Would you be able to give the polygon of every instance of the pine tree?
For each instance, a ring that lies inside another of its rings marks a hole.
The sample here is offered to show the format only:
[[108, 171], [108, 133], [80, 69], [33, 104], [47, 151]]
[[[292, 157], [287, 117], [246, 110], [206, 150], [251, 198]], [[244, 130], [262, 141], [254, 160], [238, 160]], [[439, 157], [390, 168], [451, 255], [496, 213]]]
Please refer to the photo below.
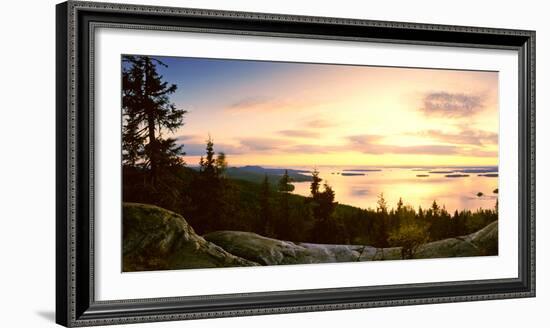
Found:
[[388, 231], [391, 231], [398, 230], [401, 223], [405, 219], [406, 215], [406, 212], [404, 207], [404, 203], [401, 197], [400, 197], [397, 203], [395, 211], [394, 212], [393, 208], [389, 216], [389, 222]]
[[279, 198], [279, 209], [280, 213], [278, 222], [276, 224], [276, 237], [281, 238], [285, 238], [288, 234], [289, 227], [290, 223], [290, 215], [289, 194], [292, 189], [291, 180], [288, 174], [288, 170], [285, 171], [278, 184]]
[[219, 152], [216, 158], [215, 163], [216, 173], [218, 177], [225, 177], [225, 172], [227, 168], [228, 164], [226, 158], [226, 156], [224, 152]]
[[322, 180], [319, 176], [319, 173], [316, 168], [312, 173], [312, 181], [310, 186], [311, 196], [310, 202], [312, 209], [313, 216], [316, 221], [316, 223], [321, 220], [321, 214], [320, 199], [319, 199], [321, 194], [319, 188], [320, 190], [320, 185]]
[[400, 212], [402, 209], [404, 204], [402, 198], [400, 197], [398, 202], [397, 205], [397, 212]]
[[261, 184], [260, 193], [260, 222], [261, 226], [259, 230], [263, 231], [266, 236], [271, 236], [273, 232], [271, 213], [270, 198], [270, 185], [269, 180], [266, 173]]
[[333, 241], [338, 233], [335, 222], [330, 218], [336, 207], [335, 198], [335, 193], [331, 186], [326, 181], [323, 185], [325, 191], [319, 192], [319, 185], [322, 180], [318, 175], [316, 169], [313, 174], [313, 181], [310, 188], [312, 196], [311, 197], [312, 210], [315, 223], [313, 233], [313, 237], [316, 242], [326, 243]]
[[388, 247], [388, 239], [389, 235], [388, 222], [389, 218], [386, 200], [385, 199], [382, 192], [377, 202], [378, 208], [377, 206], [378, 219], [376, 224], [375, 233], [375, 241], [378, 247]]
[[419, 206], [418, 213], [418, 219], [422, 221], [424, 220], [424, 212], [421, 206]]
[[323, 180], [319, 177], [319, 173], [316, 168], [314, 170], [312, 173], [312, 182], [310, 186], [311, 195], [313, 199], [315, 199], [319, 193], [320, 184], [322, 181]]
[[279, 191], [285, 193], [292, 191], [292, 185], [290, 184], [291, 180], [290, 176], [288, 174], [288, 170], [285, 170], [284, 174], [283, 175], [279, 181], [278, 188]]
[[212, 139], [210, 135], [206, 141], [206, 157], [201, 157], [199, 164], [200, 166], [200, 171], [202, 175], [209, 178], [213, 178], [217, 176], [216, 171], [216, 162], [214, 148], [214, 144]]
[[320, 215], [319, 219], [322, 221], [328, 221], [333, 213], [336, 206], [335, 199], [335, 193], [331, 186], [326, 182], [323, 184], [324, 190], [319, 196], [318, 199], [319, 203]]
[[206, 154], [200, 158], [199, 165], [199, 172], [193, 180], [191, 186], [192, 192], [191, 197], [195, 208], [191, 210], [193, 219], [193, 227], [200, 233], [205, 233], [211, 231], [229, 229], [239, 218], [234, 215], [237, 201], [235, 198], [235, 191], [230, 179], [225, 179], [225, 174], [228, 164], [225, 154], [221, 151], [216, 156], [213, 139], [209, 136], [207, 140], [205, 149]]
[[175, 139], [162, 137], [165, 131], [173, 132], [183, 125], [183, 117], [187, 111], [181, 109], [177, 109], [168, 97], [176, 91], [177, 86], [164, 81], [157, 71], [157, 65], [166, 66], [161, 60], [147, 56], [123, 56], [122, 97], [123, 116], [125, 125], [123, 129], [123, 159], [126, 165], [134, 166], [139, 165], [149, 169], [151, 180], [154, 184], [159, 174], [164, 168], [184, 164], [180, 156], [184, 154], [181, 146], [176, 145]]
[[383, 194], [382, 192], [378, 197], [377, 203], [378, 207], [377, 208], [377, 212], [383, 213], [387, 213], [387, 204]]
[[228, 165], [225, 153], [221, 152], [218, 153], [217, 157], [215, 157], [214, 144], [212, 139], [209, 135], [209, 137], [206, 141], [206, 157], [201, 156], [199, 163], [199, 170], [205, 177], [212, 178], [218, 178], [224, 175]]
[[440, 208], [436, 201], [434, 200], [432, 204], [431, 210], [434, 216], [439, 216], [440, 212]]
[[144, 145], [145, 141], [145, 136], [138, 134], [138, 122], [135, 118], [136, 114], [131, 112], [126, 114], [125, 121], [127, 121], [123, 124], [122, 133], [122, 146], [123, 152], [122, 154], [123, 164], [131, 167], [135, 167], [143, 154]]
[[496, 196], [495, 211], [495, 212], [497, 215], [498, 218], [499, 206], [499, 201], [498, 197], [499, 197], [498, 195], [499, 189], [497, 188], [493, 190], [493, 192]]
[[218, 219], [221, 215], [220, 211], [223, 204], [221, 197], [222, 195], [222, 189], [221, 182], [218, 177], [216, 166], [216, 162], [213, 139], [209, 136], [206, 142], [206, 153], [204, 157], [201, 156], [199, 164], [199, 173], [194, 186], [195, 191], [194, 195], [195, 205], [199, 212], [196, 216], [200, 218], [200, 222], [197, 223], [197, 227], [200, 232], [204, 232], [209, 231], [219, 224]]

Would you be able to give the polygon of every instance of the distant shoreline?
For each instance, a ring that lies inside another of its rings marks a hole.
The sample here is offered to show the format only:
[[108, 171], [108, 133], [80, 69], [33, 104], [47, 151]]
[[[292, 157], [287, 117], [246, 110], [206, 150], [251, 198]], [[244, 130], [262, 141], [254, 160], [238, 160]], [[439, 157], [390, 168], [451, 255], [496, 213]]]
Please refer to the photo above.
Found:
[[[484, 172], [463, 172], [466, 173], [481, 173], [498, 172], [498, 165], [462, 165], [464, 166], [451, 165], [447, 166], [443, 165], [426, 166], [410, 165], [357, 165], [335, 164], [311, 165], [296, 164], [290, 165], [240, 164], [230, 164], [231, 167], [240, 168], [255, 166], [270, 169], [292, 169], [296, 170], [298, 168], [346, 168], [340, 171], [381, 171], [385, 169], [397, 168], [402, 169], [410, 169], [413, 171], [422, 171], [442, 169], [463, 170], [470, 170], [477, 169], [484, 170]], [[195, 164], [188, 164], [187, 166], [191, 168], [198, 168], [199, 166]]]

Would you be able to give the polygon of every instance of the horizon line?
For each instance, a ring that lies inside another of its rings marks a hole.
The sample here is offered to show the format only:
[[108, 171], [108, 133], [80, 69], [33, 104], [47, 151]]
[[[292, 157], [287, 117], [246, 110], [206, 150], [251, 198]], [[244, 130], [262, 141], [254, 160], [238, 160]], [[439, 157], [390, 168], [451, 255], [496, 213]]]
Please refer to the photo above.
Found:
[[[389, 168], [482, 168], [497, 167], [498, 169], [499, 164], [491, 165], [375, 165], [369, 164], [365, 165], [355, 164], [324, 164], [320, 165], [298, 164], [289, 164], [285, 165], [275, 164], [240, 164], [238, 165], [230, 165], [227, 167], [232, 168], [230, 167], [240, 168], [249, 166], [264, 167], [275, 167], [280, 168], [301, 166], [302, 167], [341, 167], [345, 166], [354, 167]], [[199, 164], [186, 164], [186, 166], [191, 167], [199, 167]]]

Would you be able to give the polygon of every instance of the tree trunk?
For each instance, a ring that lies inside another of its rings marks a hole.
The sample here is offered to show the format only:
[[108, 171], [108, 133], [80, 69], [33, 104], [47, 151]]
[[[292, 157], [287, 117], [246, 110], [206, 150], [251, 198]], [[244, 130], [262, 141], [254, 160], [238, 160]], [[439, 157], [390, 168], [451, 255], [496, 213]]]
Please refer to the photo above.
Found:
[[151, 181], [153, 184], [156, 182], [157, 172], [157, 147], [155, 133], [155, 126], [154, 122], [153, 115], [149, 114], [147, 119], [148, 123], [149, 138], [150, 150], [150, 167]]
[[152, 104], [150, 102], [150, 98], [148, 84], [148, 80], [151, 69], [151, 63], [149, 58], [145, 58], [145, 71], [144, 78], [145, 76], [144, 87], [144, 95], [143, 95], [145, 106], [146, 106], [145, 111], [147, 114], [148, 134], [149, 140], [149, 149], [150, 171], [151, 183], [154, 185], [156, 182], [158, 166], [157, 153], [157, 142], [155, 134], [155, 129], [154, 108], [152, 108]]

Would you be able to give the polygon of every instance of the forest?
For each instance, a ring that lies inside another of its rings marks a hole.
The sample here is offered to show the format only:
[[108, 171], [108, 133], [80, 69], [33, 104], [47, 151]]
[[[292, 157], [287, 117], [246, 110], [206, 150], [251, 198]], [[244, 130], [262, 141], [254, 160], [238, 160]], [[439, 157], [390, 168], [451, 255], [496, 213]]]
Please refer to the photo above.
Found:
[[412, 257], [416, 248], [423, 243], [469, 234], [478, 230], [498, 219], [498, 202], [493, 209], [463, 210], [449, 213], [444, 206], [434, 201], [430, 208], [414, 208], [400, 199], [397, 204], [387, 204], [383, 194], [379, 195], [377, 208], [359, 208], [335, 202], [336, 191], [315, 171], [311, 172], [309, 197], [292, 194], [294, 174], [288, 170], [263, 175], [260, 179], [250, 179], [235, 173], [235, 169], [229, 166], [230, 158], [222, 152], [216, 152], [213, 138], [209, 137], [205, 140], [203, 155], [198, 163], [186, 163], [185, 158], [185, 145], [177, 144], [175, 139], [164, 136], [183, 128], [186, 110], [177, 108], [169, 97], [177, 91], [177, 86], [164, 81], [157, 71], [157, 66], [165, 64], [156, 58], [145, 56], [123, 56], [122, 84], [123, 201], [152, 204], [181, 214], [199, 235], [221, 230], [247, 231], [282, 240], [328, 244], [346, 244], [369, 245], [377, 247], [400, 246], [404, 249], [404, 257]]

